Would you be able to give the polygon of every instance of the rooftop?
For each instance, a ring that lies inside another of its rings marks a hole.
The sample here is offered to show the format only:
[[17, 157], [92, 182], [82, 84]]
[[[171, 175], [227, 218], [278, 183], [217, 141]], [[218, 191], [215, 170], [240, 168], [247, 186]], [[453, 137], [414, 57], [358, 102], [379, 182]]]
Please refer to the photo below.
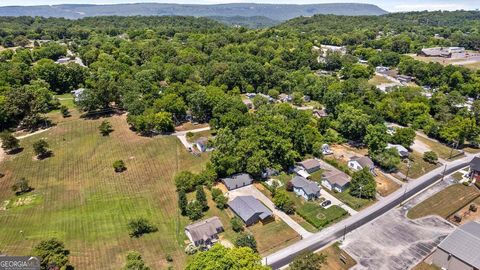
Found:
[[264, 219], [272, 215], [272, 212], [264, 205], [253, 196], [249, 195], [250, 196], [240, 196], [236, 197], [231, 201], [228, 204], [231, 209], [245, 221], [249, 220], [252, 217], [257, 214], [259, 214], [260, 219]]
[[308, 159], [298, 163], [299, 165], [303, 167], [307, 170], [315, 168], [320, 166], [320, 162], [315, 159]]
[[214, 217], [209, 218], [192, 224], [185, 227], [185, 230], [189, 232], [194, 242], [201, 240], [205, 241], [209, 239], [213, 236], [217, 234], [219, 230], [223, 229], [223, 225], [218, 217], [214, 216]]
[[470, 265], [476, 268], [480, 268], [480, 223], [474, 222], [469, 222], [459, 227], [439, 244], [438, 248], [439, 248], [449, 253]]
[[253, 180], [249, 174], [241, 173], [243, 174], [237, 174], [230, 176], [232, 177], [224, 178], [222, 180], [225, 185], [226, 185], [229, 190], [245, 186], [250, 184], [254, 181]]
[[354, 156], [349, 160], [353, 161], [357, 161], [361, 166], [365, 168], [365, 167], [370, 168], [374, 166], [374, 164], [372, 160], [368, 157], [364, 156], [358, 157], [360, 156]]
[[311, 194], [316, 194], [321, 191], [320, 190], [320, 189], [316, 183], [312, 181], [310, 181], [303, 177], [299, 176], [295, 176], [291, 181], [294, 187], [300, 188], [304, 190], [306, 194], [310, 195]]
[[476, 171], [480, 171], [480, 157], [474, 157], [470, 163], [470, 165], [471, 169]]

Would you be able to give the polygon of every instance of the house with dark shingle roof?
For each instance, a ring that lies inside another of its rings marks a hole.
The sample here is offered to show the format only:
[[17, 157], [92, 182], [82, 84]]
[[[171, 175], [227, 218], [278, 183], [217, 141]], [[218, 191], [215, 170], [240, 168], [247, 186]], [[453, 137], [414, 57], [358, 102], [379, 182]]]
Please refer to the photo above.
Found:
[[303, 169], [309, 173], [312, 173], [321, 169], [319, 160], [313, 159], [308, 159], [301, 162], [298, 162], [298, 165], [303, 168]]
[[205, 137], [201, 137], [197, 140], [196, 140], [195, 144], [199, 151], [203, 152], [207, 151], [208, 147], [208, 145], [209, 139]]
[[472, 221], [459, 227], [442, 241], [432, 255], [432, 263], [440, 268], [449, 270], [480, 269], [480, 223]]
[[312, 200], [317, 199], [320, 195], [320, 189], [317, 183], [310, 181], [303, 177], [299, 176], [295, 176], [291, 181], [293, 187], [293, 191], [298, 195], [302, 197], [306, 200]]
[[336, 169], [327, 170], [322, 173], [322, 185], [328, 189], [331, 190], [335, 190], [339, 192], [343, 192], [349, 186], [351, 179], [351, 177], [345, 173], [335, 168]]
[[249, 195], [250, 196], [240, 196], [236, 197], [228, 203], [229, 208], [238, 216], [242, 219], [247, 226], [257, 223], [259, 221], [264, 221], [274, 216], [270, 209], [269, 209], [254, 197]]
[[476, 179], [476, 181], [480, 181], [480, 157], [474, 157], [470, 163], [470, 173], [471, 177]]
[[218, 234], [224, 231], [224, 228], [222, 223], [218, 217], [215, 216], [210, 218], [194, 223], [185, 227], [185, 233], [193, 245], [198, 246], [204, 246], [208, 247], [212, 245], [218, 241]]
[[241, 173], [243, 174], [237, 174], [230, 176], [231, 177], [221, 179], [224, 185], [226, 186], [228, 190], [232, 190], [253, 184], [253, 180], [249, 174]]

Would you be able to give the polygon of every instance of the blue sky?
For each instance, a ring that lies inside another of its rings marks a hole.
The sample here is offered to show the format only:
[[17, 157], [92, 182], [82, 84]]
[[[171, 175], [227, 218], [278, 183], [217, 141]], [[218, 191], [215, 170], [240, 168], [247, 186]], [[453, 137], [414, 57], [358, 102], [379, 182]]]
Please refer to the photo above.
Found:
[[368, 3], [375, 4], [386, 10], [394, 12], [395, 11], [428, 10], [449, 10], [466, 9], [470, 10], [475, 9], [480, 9], [480, 0], [395, 0], [391, 1], [371, 0], [163, 0], [82, 0], [0, 0], [0, 6], [19, 5], [46, 5], [67, 3], [98, 4], [128, 3], [137, 2], [156, 2], [173, 3], [196, 4], [211, 4], [234, 3], [267, 3], [286, 4], [290, 3], [295, 4], [311, 4], [318, 3], [351, 2]]

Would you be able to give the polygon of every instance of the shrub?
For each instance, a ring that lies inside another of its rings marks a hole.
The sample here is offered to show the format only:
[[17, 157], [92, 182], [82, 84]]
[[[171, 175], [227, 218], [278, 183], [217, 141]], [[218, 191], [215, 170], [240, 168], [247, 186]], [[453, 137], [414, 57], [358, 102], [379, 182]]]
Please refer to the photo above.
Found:
[[188, 203], [187, 208], [187, 215], [190, 219], [194, 221], [199, 219], [203, 217], [203, 207], [201, 203], [197, 201], [193, 201], [193, 202]]
[[272, 199], [276, 207], [288, 214], [292, 214], [295, 212], [294, 203], [288, 195], [286, 191], [284, 190], [278, 190], [275, 195], [276, 196]]
[[238, 247], [248, 247], [257, 252], [257, 244], [255, 239], [253, 235], [244, 233], [239, 233], [235, 240], [235, 246]]
[[67, 265], [69, 260], [68, 256], [69, 256], [70, 252], [65, 247], [63, 243], [53, 237], [52, 239], [42, 241], [33, 249], [32, 254], [34, 256], [38, 256], [41, 260], [40, 265], [41, 263], [41, 269], [64, 269], [63, 267]]
[[2, 143], [2, 149], [3, 149], [8, 153], [12, 152], [19, 148], [19, 140], [12, 135], [13, 134], [6, 132], [4, 132], [0, 134], [0, 138]]
[[230, 220], [232, 228], [235, 232], [239, 232], [244, 230], [243, 222], [236, 216], [235, 216]]
[[113, 167], [115, 171], [115, 172], [119, 173], [125, 171], [126, 169], [126, 168], [125, 164], [123, 160], [117, 160], [113, 163]]
[[65, 118], [70, 116], [70, 113], [67, 106], [63, 105], [60, 106], [60, 111], [63, 117]]
[[424, 153], [423, 158], [426, 161], [433, 164], [436, 164], [438, 160], [438, 156], [435, 152], [431, 151], [428, 151]]
[[128, 226], [130, 230], [130, 235], [131, 237], [135, 237], [137, 238], [143, 235], [143, 234], [150, 233], [158, 231], [158, 228], [150, 223], [147, 219], [143, 218], [138, 218], [129, 221]]
[[50, 150], [48, 149], [49, 145], [48, 144], [45, 140], [41, 139], [33, 143], [33, 146], [34, 152], [38, 158], [42, 158], [48, 156], [46, 155], [50, 154]]
[[21, 194], [26, 193], [32, 190], [32, 189], [29, 185], [29, 183], [27, 179], [23, 177], [23, 178], [20, 179], [11, 187], [12, 191], [16, 193], [16, 195], [20, 195]]
[[99, 128], [100, 132], [102, 135], [103, 136], [108, 136], [112, 131], [113, 133], [113, 129], [111, 125], [108, 121], [104, 120], [100, 125]]

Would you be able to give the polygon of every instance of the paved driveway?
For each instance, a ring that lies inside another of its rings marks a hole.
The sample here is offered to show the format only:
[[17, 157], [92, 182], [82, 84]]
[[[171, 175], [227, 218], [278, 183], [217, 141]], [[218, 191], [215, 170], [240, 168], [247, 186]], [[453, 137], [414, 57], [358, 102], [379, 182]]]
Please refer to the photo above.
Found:
[[233, 200], [236, 196], [245, 196], [249, 195], [253, 196], [260, 201], [272, 211], [274, 215], [280, 218], [288, 225], [300, 235], [304, 238], [311, 236], [312, 234], [306, 230], [296, 222], [288, 215], [280, 210], [276, 209], [274, 203], [266, 196], [262, 193], [253, 185], [248, 186], [244, 187], [227, 192], [229, 200]]

